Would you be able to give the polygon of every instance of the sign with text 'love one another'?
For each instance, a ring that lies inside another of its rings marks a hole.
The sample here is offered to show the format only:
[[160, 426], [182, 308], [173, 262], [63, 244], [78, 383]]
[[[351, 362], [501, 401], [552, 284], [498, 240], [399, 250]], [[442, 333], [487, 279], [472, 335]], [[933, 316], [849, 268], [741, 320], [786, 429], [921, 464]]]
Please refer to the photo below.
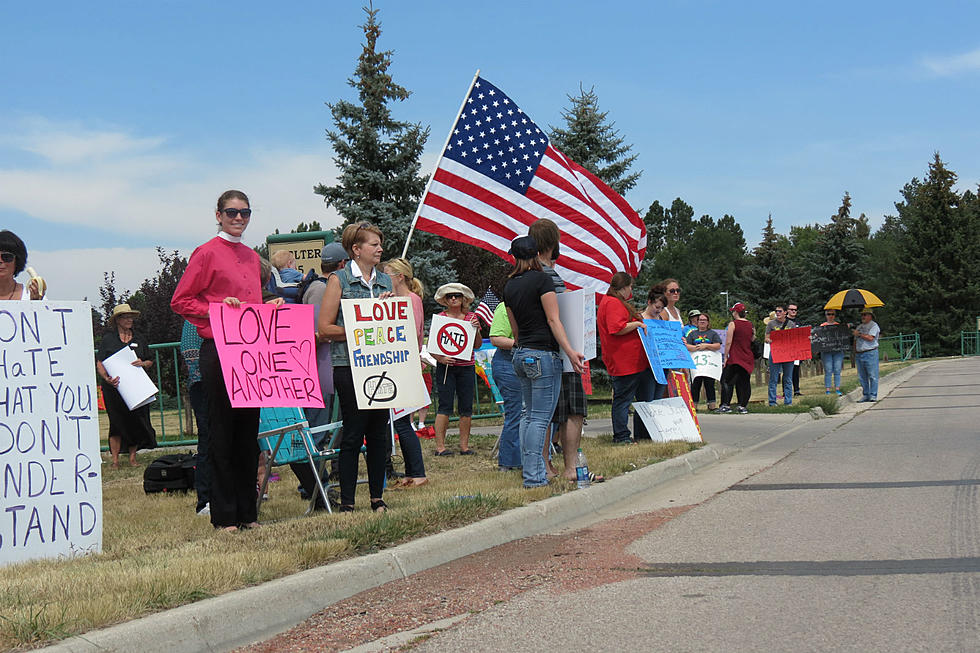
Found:
[[0, 301], [0, 486], [0, 565], [38, 558], [68, 556], [101, 551], [103, 524], [100, 441], [95, 382], [91, 309], [87, 302]]
[[408, 297], [393, 297], [386, 299], [344, 299], [341, 303], [351, 371], [358, 407], [364, 409], [417, 408], [426, 404], [428, 400], [421, 374], [421, 364], [414, 316]]
[[316, 361], [313, 325], [313, 305], [285, 304], [278, 307], [270, 304], [244, 304], [236, 308], [223, 303], [211, 303], [208, 310], [226, 388], [232, 407], [323, 407]]

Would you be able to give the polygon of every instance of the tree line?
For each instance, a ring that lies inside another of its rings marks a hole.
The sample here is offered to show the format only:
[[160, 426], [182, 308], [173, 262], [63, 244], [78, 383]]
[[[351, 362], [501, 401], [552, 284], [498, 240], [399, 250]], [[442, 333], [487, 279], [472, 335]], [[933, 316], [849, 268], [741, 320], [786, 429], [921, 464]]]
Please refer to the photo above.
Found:
[[[837, 291], [854, 286], [871, 290], [887, 304], [875, 312], [884, 333], [919, 332], [925, 355], [958, 353], [960, 330], [974, 330], [980, 310], [980, 203], [977, 192], [955, 190], [957, 177], [936, 152], [923, 179], [913, 178], [903, 187], [895, 212], [873, 233], [865, 215], [851, 216], [852, 197], [845, 191], [837, 211], [823, 222], [791, 227], [789, 234], [777, 234], [770, 214], [758, 245], [749, 251], [742, 228], [733, 215], [696, 217], [694, 206], [678, 197], [665, 207], [658, 199], [642, 212], [647, 230], [647, 249], [634, 294], [643, 299], [647, 289], [666, 277], [678, 278], [683, 288], [681, 308], [710, 312], [717, 328], [727, 319], [724, 307], [743, 300], [757, 322], [778, 303], [797, 302], [802, 323], [819, 324], [824, 303]], [[426, 184], [419, 162], [431, 130], [425, 125], [396, 120], [393, 106], [410, 98], [412, 92], [394, 82], [390, 69], [394, 52], [377, 47], [381, 32], [377, 9], [365, 8], [364, 43], [353, 74], [347, 81], [358, 97], [327, 103], [334, 125], [326, 131], [340, 175], [333, 184], [317, 184], [312, 190], [344, 218], [336, 233], [352, 222], [367, 221], [377, 224], [385, 235], [386, 259], [400, 255]], [[643, 171], [632, 170], [637, 156], [601, 107], [594, 89], [581, 86], [561, 115], [564, 124], [547, 129], [553, 144], [623, 195], [634, 188]], [[499, 291], [510, 266], [485, 250], [416, 231], [407, 256], [430, 294], [441, 284], [455, 280], [470, 286], [479, 297], [489, 286]], [[179, 340], [181, 321], [169, 312], [169, 299], [187, 260], [158, 248], [162, 271], [126, 299], [151, 318], [139, 322], [153, 343]], [[118, 300], [111, 275], [102, 288], [101, 315], [94, 314], [97, 335]], [[294, 231], [307, 231], [319, 223], [300, 223]], [[429, 300], [429, 313], [438, 307]]]

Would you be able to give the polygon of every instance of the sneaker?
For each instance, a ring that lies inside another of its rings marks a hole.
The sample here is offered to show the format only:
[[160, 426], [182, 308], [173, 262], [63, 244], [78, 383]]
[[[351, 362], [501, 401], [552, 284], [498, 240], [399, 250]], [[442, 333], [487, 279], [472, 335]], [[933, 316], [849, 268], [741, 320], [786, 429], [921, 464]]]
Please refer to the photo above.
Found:
[[727, 405], [723, 405], [718, 408], [712, 412], [716, 414], [722, 414], [731, 413], [731, 408]]
[[836, 390], [836, 394], [838, 397], [842, 396], [842, 393], [840, 389], [838, 389]]
[[826, 395], [830, 395], [831, 394], [831, 390], [829, 389], [828, 388], [825, 392]]
[[199, 516], [209, 516], [210, 514], [210, 510], [209, 503], [206, 503], [202, 509], [198, 510], [196, 514]]
[[746, 408], [742, 406], [738, 406], [735, 411], [739, 414], [748, 414], [748, 412]]
[[795, 391], [794, 394], [794, 396], [803, 396], [803, 393], [799, 391]]

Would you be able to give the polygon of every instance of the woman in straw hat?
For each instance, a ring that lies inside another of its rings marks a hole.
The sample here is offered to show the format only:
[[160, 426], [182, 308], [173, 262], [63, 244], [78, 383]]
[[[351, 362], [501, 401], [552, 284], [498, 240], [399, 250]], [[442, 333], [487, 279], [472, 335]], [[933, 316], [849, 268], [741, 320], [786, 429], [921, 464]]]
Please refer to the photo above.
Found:
[[[438, 410], [435, 423], [436, 456], [452, 455], [451, 451], [445, 448], [445, 439], [450, 416], [455, 402], [459, 416], [460, 455], [471, 455], [476, 453], [468, 447], [471, 426], [473, 402], [476, 378], [473, 353], [465, 360], [437, 354], [433, 356], [438, 363], [435, 373], [435, 380], [438, 396]], [[473, 323], [479, 335], [479, 321], [476, 313], [469, 310], [475, 296], [472, 290], [463, 284], [455, 283], [443, 284], [436, 292], [435, 301], [447, 308], [440, 315]]]
[[147, 343], [133, 333], [133, 325], [140, 312], [132, 309], [128, 304], [120, 304], [114, 308], [109, 321], [110, 329], [104, 336], [97, 354], [96, 368], [99, 375], [109, 422], [109, 444], [113, 468], [118, 469], [120, 451], [124, 446], [128, 449], [130, 466], [137, 466], [136, 453], [139, 448], [151, 449], [156, 447], [155, 431], [150, 423], [149, 404], [130, 411], [118, 390], [119, 377], [110, 377], [102, 361], [125, 348], [131, 349], [137, 358], [131, 364], [145, 369], [152, 366]]

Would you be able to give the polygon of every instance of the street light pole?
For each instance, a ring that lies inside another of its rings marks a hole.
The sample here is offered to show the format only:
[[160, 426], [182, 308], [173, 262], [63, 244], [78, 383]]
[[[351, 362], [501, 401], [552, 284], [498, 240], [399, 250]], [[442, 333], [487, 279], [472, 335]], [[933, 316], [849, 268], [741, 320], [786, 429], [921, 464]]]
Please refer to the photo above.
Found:
[[725, 296], [725, 304], [723, 308], [723, 314], [725, 311], [726, 313], [729, 308], [729, 294], [731, 294], [727, 291], [723, 291], [718, 294]]

